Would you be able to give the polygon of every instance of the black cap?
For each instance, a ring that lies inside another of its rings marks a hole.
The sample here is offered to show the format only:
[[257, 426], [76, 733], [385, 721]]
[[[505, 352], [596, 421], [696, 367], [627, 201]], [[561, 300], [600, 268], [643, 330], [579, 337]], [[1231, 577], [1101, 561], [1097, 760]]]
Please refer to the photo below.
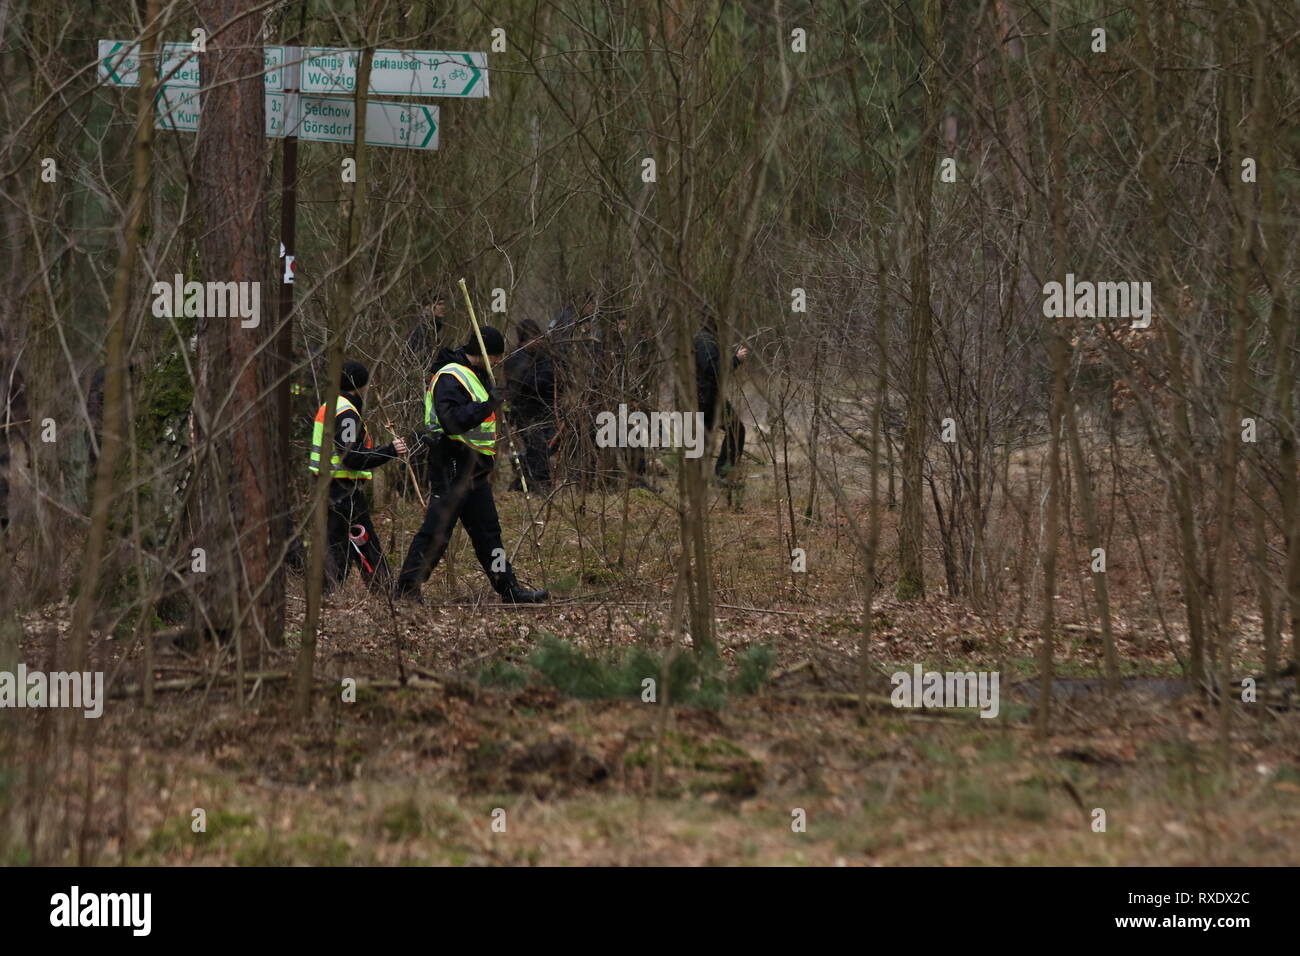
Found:
[[[482, 326], [480, 330], [484, 347], [489, 356], [496, 356], [503, 355], [505, 351], [505, 341], [501, 332], [494, 327], [488, 326]], [[466, 352], [472, 355], [481, 354], [478, 342], [474, 337], [464, 347]]]
[[368, 369], [361, 363], [354, 361], [346, 361], [343, 365], [339, 389], [343, 392], [355, 392], [366, 385], [369, 379]]

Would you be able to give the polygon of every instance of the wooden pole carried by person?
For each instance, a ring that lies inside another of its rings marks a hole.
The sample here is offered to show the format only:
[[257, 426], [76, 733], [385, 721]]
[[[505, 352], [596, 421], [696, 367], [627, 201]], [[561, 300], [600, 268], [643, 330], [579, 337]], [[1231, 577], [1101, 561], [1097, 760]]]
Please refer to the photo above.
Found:
[[[421, 491], [420, 482], [418, 475], [411, 461], [410, 449], [406, 454], [401, 456], [408, 470], [418, 500], [422, 508], [427, 508], [427, 503]], [[384, 408], [384, 404], [379, 391], [375, 388], [374, 392], [376, 407], [386, 428], [391, 436], [395, 439], [400, 437], [394, 427]]]
[[[476, 341], [479, 347], [487, 373], [490, 387], [495, 389], [496, 383], [490, 358], [487, 353], [470, 295], [464, 277], [458, 283], [466, 303]], [[531, 500], [525, 473], [511, 437], [507, 432], [507, 441], [512, 460], [518, 470], [522, 489], [526, 500]]]

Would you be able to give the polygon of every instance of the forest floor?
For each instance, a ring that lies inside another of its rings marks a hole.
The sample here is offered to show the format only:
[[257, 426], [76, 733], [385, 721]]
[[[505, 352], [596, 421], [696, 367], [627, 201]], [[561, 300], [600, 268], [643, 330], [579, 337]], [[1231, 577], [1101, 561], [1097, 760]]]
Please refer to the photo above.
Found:
[[[247, 667], [267, 676], [249, 684], [242, 705], [230, 682], [209, 682], [217, 658], [229, 670], [229, 649], [158, 647], [156, 707], [147, 712], [127, 686], [139, 682], [139, 647], [98, 635], [92, 653], [106, 672], [125, 662], [115, 696], [74, 747], [50, 732], [50, 715], [25, 711], [13, 773], [0, 775], [0, 862], [172, 864], [850, 864], [1292, 864], [1300, 853], [1300, 715], [1234, 702], [1225, 751], [1216, 707], [1181, 685], [1177, 581], [1149, 581], [1117, 553], [1109, 570], [1120, 660], [1126, 677], [1155, 679], [1108, 698], [1089, 682], [1063, 684], [1046, 741], [1034, 735], [1031, 690], [1039, 646], [1033, 568], [1019, 569], [1014, 511], [1004, 514], [1002, 597], [984, 612], [942, 596], [942, 565], [935, 555], [929, 599], [894, 602], [888, 561], [874, 614], [866, 704], [858, 695], [861, 606], [849, 521], [828, 498], [814, 524], [797, 517], [795, 546], [807, 549], [807, 572], [791, 573], [788, 511], [771, 475], [753, 467], [740, 509], [711, 488], [720, 682], [679, 687], [686, 703], [643, 702], [635, 647], [664, 656], [671, 646], [676, 513], [654, 492], [586, 497], [564, 488], [547, 505], [500, 492], [503, 525], [522, 577], [555, 590], [555, 604], [520, 608], [497, 606], [460, 531], [450, 569], [439, 569], [425, 587], [426, 606], [390, 606], [355, 577], [326, 601], [313, 717], [296, 721], [289, 683], [304, 607], [301, 577], [290, 578], [288, 646]], [[893, 671], [998, 671], [1002, 693], [998, 715], [885, 707]], [[1062, 573], [1056, 673], [1069, 678], [1099, 678], [1102, 657], [1085, 576]], [[68, 629], [67, 603], [22, 618], [24, 658], [34, 667]], [[418, 507], [382, 491], [378, 533], [398, 561], [419, 519]], [[1259, 671], [1258, 635], [1246, 620], [1234, 655], [1236, 676]], [[394, 633], [400, 635], [407, 686], [398, 688]], [[896, 513], [886, 511], [883, 541], [892, 543]], [[1155, 530], [1162, 504], [1140, 510]], [[355, 700], [344, 701], [344, 679], [357, 681]]]

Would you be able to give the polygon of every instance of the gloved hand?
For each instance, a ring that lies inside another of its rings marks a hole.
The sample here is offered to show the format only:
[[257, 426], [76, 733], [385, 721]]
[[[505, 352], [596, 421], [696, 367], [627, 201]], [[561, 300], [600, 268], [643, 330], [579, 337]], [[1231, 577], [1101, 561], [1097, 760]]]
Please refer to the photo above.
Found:
[[489, 399], [486, 404], [491, 411], [496, 411], [500, 409], [504, 406], [506, 398], [505, 389], [501, 386], [495, 386], [489, 389]]

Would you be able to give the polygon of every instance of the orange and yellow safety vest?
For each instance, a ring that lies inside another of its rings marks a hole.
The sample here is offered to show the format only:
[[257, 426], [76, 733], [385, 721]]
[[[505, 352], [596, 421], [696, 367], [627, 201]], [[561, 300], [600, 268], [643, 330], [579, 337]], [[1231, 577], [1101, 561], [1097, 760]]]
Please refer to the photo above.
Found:
[[[323, 403], [315, 416], [309, 467], [312, 473], [318, 473], [323, 443], [324, 420], [327, 406]], [[331, 477], [336, 478], [367, 480], [372, 479], [372, 471], [351, 470], [342, 468], [341, 458], [336, 448], [331, 457]], [[335, 412], [336, 419], [347, 411], [355, 412], [360, 419], [360, 413], [349, 399], [339, 396]], [[365, 435], [365, 449], [373, 448], [373, 442], [363, 423], [362, 428]]]

